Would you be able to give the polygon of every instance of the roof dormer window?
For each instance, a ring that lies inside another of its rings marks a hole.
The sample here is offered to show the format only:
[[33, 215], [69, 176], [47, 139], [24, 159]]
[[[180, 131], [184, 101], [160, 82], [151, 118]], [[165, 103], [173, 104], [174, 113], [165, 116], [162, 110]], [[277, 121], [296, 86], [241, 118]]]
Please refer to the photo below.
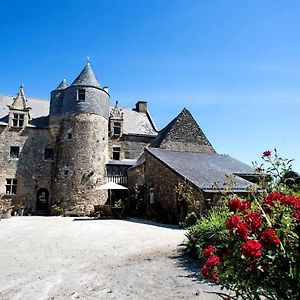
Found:
[[24, 123], [24, 114], [18, 113], [13, 113], [12, 123], [13, 127], [23, 127]]
[[86, 91], [85, 89], [78, 89], [77, 96], [77, 100], [80, 101], [85, 101]]

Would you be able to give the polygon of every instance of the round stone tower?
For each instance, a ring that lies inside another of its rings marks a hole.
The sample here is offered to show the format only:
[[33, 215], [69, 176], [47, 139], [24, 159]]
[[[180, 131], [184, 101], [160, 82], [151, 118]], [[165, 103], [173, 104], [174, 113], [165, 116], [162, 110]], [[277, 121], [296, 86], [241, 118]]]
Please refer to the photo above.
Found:
[[[107, 193], [96, 189], [100, 185], [106, 182], [105, 174], [106, 164], [108, 160], [108, 134], [109, 100], [110, 96], [106, 90], [101, 87], [89, 63], [88, 63], [79, 75], [69, 87], [64, 86], [61, 100], [54, 105], [54, 102], [50, 114], [50, 118], [55, 115], [50, 122], [50, 128], [53, 127], [53, 132], [58, 131], [56, 138], [56, 147], [55, 151], [56, 155], [54, 164], [51, 195], [52, 201], [60, 201], [66, 210], [85, 211], [89, 211], [94, 204], [103, 204], [107, 198]], [[57, 97], [57, 88], [50, 97], [59, 99], [61, 94]]]

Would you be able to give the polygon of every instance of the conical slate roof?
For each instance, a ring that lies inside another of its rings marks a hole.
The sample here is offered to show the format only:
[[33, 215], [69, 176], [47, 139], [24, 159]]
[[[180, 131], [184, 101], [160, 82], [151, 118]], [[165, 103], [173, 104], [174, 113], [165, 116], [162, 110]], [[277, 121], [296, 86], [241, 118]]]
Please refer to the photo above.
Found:
[[56, 88], [55, 90], [62, 90], [66, 88], [67, 87], [67, 83], [65, 77], [61, 82]]
[[100, 88], [100, 85], [89, 63], [87, 63], [87, 64], [80, 74], [79, 75], [74, 81], [71, 85], [72, 86], [90, 86]]

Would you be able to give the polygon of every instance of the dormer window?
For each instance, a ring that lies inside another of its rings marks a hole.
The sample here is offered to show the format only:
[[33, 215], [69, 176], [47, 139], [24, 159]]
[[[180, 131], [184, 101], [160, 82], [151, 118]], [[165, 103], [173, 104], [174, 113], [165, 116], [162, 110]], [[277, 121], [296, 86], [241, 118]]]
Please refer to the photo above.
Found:
[[12, 123], [13, 127], [23, 127], [24, 123], [24, 114], [18, 113], [13, 113]]
[[85, 94], [86, 90], [84, 89], [78, 89], [77, 100], [80, 101], [85, 101], [85, 97], [86, 95]]
[[119, 122], [114, 122], [113, 125], [113, 135], [116, 136], [120, 136], [121, 134], [121, 123]]

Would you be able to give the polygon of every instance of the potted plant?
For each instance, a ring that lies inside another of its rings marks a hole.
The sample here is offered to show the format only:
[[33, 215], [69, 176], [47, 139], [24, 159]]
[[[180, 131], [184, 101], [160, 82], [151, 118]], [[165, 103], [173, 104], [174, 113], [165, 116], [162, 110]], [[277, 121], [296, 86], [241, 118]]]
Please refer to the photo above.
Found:
[[17, 207], [18, 216], [23, 216], [24, 214], [25, 204], [21, 201], [17, 204], [16, 209]]

